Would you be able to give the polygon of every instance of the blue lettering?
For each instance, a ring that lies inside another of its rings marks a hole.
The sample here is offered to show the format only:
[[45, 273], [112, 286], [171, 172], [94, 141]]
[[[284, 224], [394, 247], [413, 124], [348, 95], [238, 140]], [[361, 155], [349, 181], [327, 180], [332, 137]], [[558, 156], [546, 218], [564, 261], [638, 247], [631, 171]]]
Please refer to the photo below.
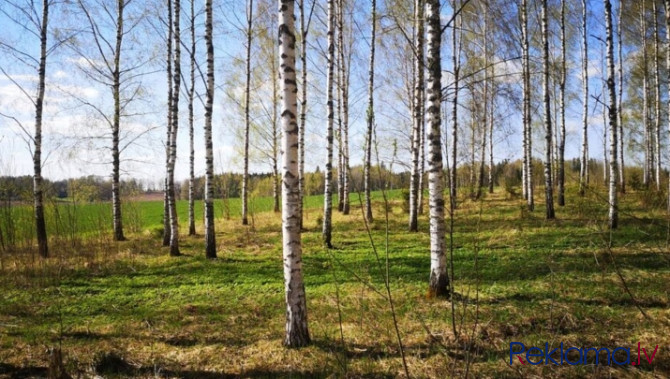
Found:
[[552, 358], [551, 355], [553, 355], [558, 349], [559, 348], [552, 349], [554, 350], [549, 351], [549, 346], [547, 341], [545, 344], [545, 364], [549, 364], [550, 360], [554, 365], [559, 365], [559, 363]]
[[[579, 348], [575, 347], [571, 347], [567, 349], [565, 353], [565, 360], [568, 364], [573, 365], [577, 365], [581, 363], [582, 363], [582, 352]], [[575, 350], [579, 352], [580, 353], [580, 357], [578, 361], [574, 362], [572, 362], [568, 359], [568, 355], [570, 351]]]
[[[533, 362], [530, 358], [535, 357], [542, 357], [545, 355], [544, 354], [541, 349], [540, 349], [536, 347], [531, 347], [526, 353], [526, 360], [532, 365], [537, 365], [543, 363], [543, 359], [539, 359], [537, 362]], [[537, 353], [532, 353], [534, 350], [539, 352]]]
[[595, 353], [595, 365], [599, 365], [599, 358], [600, 352], [604, 350], [605, 351], [607, 352], [607, 365], [611, 365], [611, 359], [610, 352], [608, 348], [603, 348], [599, 349], [593, 348], [588, 348], [584, 350], [583, 356], [584, 355], [585, 364], [587, 364], [588, 358], [588, 352], [590, 351], [594, 351]]
[[[619, 365], [630, 364], [630, 351], [628, 348], [618, 347], [619, 348], [615, 348], [611, 355], [611, 359], [615, 364]], [[625, 351], [627, 355], [627, 357], [626, 361], [622, 362], [617, 361], [615, 355], [616, 352], [620, 350]]]

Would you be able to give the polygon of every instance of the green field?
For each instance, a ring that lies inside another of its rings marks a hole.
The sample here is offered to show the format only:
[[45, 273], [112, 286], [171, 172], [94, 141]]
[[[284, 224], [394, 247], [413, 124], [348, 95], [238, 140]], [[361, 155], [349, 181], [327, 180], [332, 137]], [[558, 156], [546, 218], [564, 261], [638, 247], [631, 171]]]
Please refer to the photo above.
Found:
[[[411, 377], [617, 377], [670, 377], [670, 287], [669, 218], [656, 198], [648, 193], [628, 193], [622, 198], [620, 228], [611, 234], [606, 228], [605, 193], [590, 192], [583, 199], [570, 187], [565, 208], [557, 208], [557, 221], [544, 221], [541, 201], [533, 214], [525, 210], [521, 199], [511, 199], [501, 191], [476, 202], [463, 198], [454, 218], [453, 241], [454, 300], [426, 299], [429, 264], [428, 215], [421, 216], [419, 233], [408, 233], [401, 191], [393, 191], [387, 208], [380, 193], [375, 194], [375, 221], [369, 226], [377, 253], [372, 248], [356, 194], [352, 195], [352, 213], [348, 217], [335, 212], [332, 251], [322, 248], [320, 227], [321, 197], [308, 197], [304, 235], [304, 271], [312, 346], [294, 351], [282, 346], [285, 318], [280, 218], [271, 211], [271, 198], [254, 201], [254, 226], [240, 226], [238, 200], [230, 200], [230, 219], [225, 219], [217, 202], [217, 238], [219, 259], [205, 260], [202, 236], [181, 238], [183, 257], [169, 257], [158, 236], [145, 231], [161, 225], [161, 202], [136, 203], [143, 226], [119, 244], [98, 236], [95, 225], [81, 224], [90, 233], [77, 244], [51, 242], [54, 257], [44, 262], [26, 253], [3, 253], [0, 281], [0, 377], [45, 376], [48, 364], [46, 348], [61, 346], [67, 371], [73, 376], [218, 378], [223, 377], [394, 377], [404, 375], [402, 351]], [[509, 343], [517, 341], [529, 346], [559, 345], [585, 347], [659, 347], [652, 365], [631, 366], [509, 365]], [[92, 220], [109, 210], [107, 205], [88, 205], [85, 212]], [[186, 203], [178, 204], [183, 228], [186, 220]], [[395, 312], [403, 349], [399, 348], [393, 318]], [[387, 269], [393, 313], [385, 286]], [[388, 229], [384, 209], [389, 211]]]

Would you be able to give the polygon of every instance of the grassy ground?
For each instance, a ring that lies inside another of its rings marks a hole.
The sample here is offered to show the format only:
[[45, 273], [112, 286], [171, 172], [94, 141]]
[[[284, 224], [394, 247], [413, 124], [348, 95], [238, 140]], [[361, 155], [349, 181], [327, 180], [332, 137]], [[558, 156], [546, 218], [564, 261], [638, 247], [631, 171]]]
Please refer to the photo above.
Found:
[[[394, 377], [405, 374], [385, 286], [386, 258], [391, 293], [409, 373], [414, 377], [476, 376], [483, 377], [670, 377], [670, 255], [668, 251], [668, 220], [662, 208], [647, 194], [628, 193], [623, 199], [620, 229], [611, 234], [604, 229], [606, 212], [602, 194], [590, 192], [584, 199], [569, 191], [567, 207], [558, 209], [555, 222], [542, 219], [542, 202], [534, 213], [525, 212], [521, 199], [508, 199], [501, 191], [478, 202], [463, 200], [456, 214], [453, 243], [455, 301], [425, 298], [430, 261], [427, 215], [420, 217], [420, 233], [406, 233], [406, 218], [399, 192], [393, 193], [389, 213], [388, 257], [383, 202], [377, 199], [371, 234], [379, 255], [373, 251], [355, 194], [351, 216], [335, 214], [333, 240], [337, 248], [327, 252], [320, 243], [319, 198], [310, 199], [303, 236], [305, 277], [312, 346], [298, 350], [283, 349], [284, 317], [280, 219], [271, 212], [256, 212], [252, 227], [242, 227], [237, 219], [221, 219], [217, 226], [219, 260], [205, 260], [202, 236], [182, 238], [183, 257], [171, 259], [157, 236], [139, 231], [126, 242], [117, 243], [93, 236], [78, 245], [53, 248], [57, 256], [45, 262], [31, 260], [30, 254], [3, 256], [0, 280], [0, 377], [46, 376], [46, 348], [61, 345], [67, 369], [72, 375], [98, 373], [106, 377], [309, 377], [342, 376]], [[530, 346], [559, 345], [583, 347], [628, 347], [636, 351], [638, 342], [648, 349], [660, 345], [652, 365], [630, 366], [509, 365], [509, 343], [515, 341]]]

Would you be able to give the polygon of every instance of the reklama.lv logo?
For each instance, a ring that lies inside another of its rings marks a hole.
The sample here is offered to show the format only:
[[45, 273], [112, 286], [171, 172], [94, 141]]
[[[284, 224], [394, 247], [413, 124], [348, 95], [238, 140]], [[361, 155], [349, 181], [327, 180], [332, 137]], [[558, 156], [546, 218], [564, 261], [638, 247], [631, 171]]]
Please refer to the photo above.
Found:
[[[647, 362], [651, 365], [658, 350], [657, 344], [651, 356], [648, 355], [646, 348], [641, 347], [641, 342], [637, 343], [637, 355], [636, 360], [631, 361], [631, 352], [629, 348], [623, 347], [617, 347], [610, 351], [610, 348], [584, 348], [570, 347], [564, 350], [563, 341], [559, 346], [551, 350], [548, 342], [545, 343], [544, 349], [537, 347], [531, 347], [526, 349], [524, 344], [520, 342], [510, 342], [509, 353], [510, 358], [509, 363], [511, 366], [514, 362], [513, 357], [516, 355], [520, 363], [524, 365], [528, 363], [532, 365], [547, 364], [561, 365], [565, 362], [571, 365], [602, 364], [630, 365], [637, 366], [642, 364], [642, 354]], [[601, 354], [607, 356], [606, 363], [600, 361]], [[576, 356], [572, 351], [578, 352], [578, 359]], [[515, 351], [514, 347], [521, 347]], [[525, 360], [521, 357], [525, 354]], [[571, 360], [567, 357], [571, 355]], [[625, 360], [621, 360], [625, 355]], [[592, 353], [590, 357], [588, 353]]]

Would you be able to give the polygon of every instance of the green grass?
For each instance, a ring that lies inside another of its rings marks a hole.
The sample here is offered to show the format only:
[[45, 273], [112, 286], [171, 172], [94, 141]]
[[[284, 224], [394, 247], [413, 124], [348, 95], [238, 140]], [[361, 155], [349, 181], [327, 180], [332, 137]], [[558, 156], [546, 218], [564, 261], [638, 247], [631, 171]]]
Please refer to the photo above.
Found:
[[[376, 194], [375, 222], [370, 225], [378, 256], [372, 251], [355, 194], [351, 216], [334, 215], [334, 250], [326, 251], [321, 244], [319, 219], [322, 197], [309, 197], [303, 235], [305, 280], [312, 346], [292, 351], [282, 347], [285, 314], [280, 219], [269, 210], [272, 204], [258, 201], [253, 226], [242, 227], [231, 199], [231, 220], [221, 218], [217, 224], [218, 260], [205, 260], [202, 236], [181, 238], [183, 257], [170, 258], [157, 237], [140, 232], [118, 244], [92, 236], [79, 246], [51, 247], [57, 256], [44, 263], [25, 254], [3, 255], [0, 287], [0, 376], [45, 375], [45, 346], [62, 345], [67, 368], [72, 375], [90, 373], [91, 367], [106, 376], [171, 377], [311, 377], [342, 376], [395, 377], [404, 373], [385, 289], [386, 231], [380, 194]], [[389, 218], [389, 281], [410, 374], [416, 377], [463, 377], [466, 372], [479, 377], [539, 376], [544, 377], [664, 377], [670, 375], [670, 257], [667, 246], [668, 220], [660, 206], [641, 206], [640, 194], [630, 193], [623, 198], [621, 228], [612, 234], [612, 255], [606, 248], [611, 233], [604, 229], [606, 212], [599, 192], [580, 199], [571, 187], [566, 208], [557, 208], [557, 221], [544, 221], [541, 201], [533, 214], [525, 211], [521, 200], [507, 199], [499, 192], [478, 202], [462, 200], [455, 219], [454, 236], [455, 315], [457, 332], [452, 329], [451, 301], [425, 298], [430, 261], [427, 214], [421, 217], [419, 233], [408, 233], [400, 192], [393, 192]], [[512, 340], [536, 347], [546, 342], [582, 347], [649, 346], [660, 345], [654, 364], [639, 367], [507, 365]], [[160, 224], [161, 203], [142, 204], [146, 226]], [[628, 295], [617, 272], [621, 273], [635, 300]], [[636, 303], [647, 313], [649, 321], [636, 309]]]

